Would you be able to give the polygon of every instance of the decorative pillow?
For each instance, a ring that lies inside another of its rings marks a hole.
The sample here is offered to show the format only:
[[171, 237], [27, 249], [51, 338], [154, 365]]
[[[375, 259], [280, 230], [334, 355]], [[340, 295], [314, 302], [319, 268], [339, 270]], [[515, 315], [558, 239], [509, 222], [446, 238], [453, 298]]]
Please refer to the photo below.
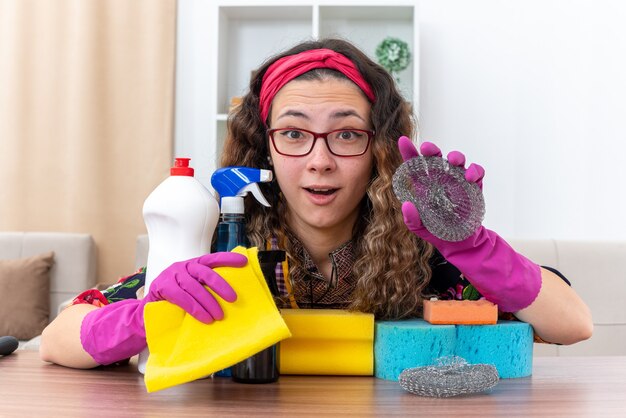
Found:
[[49, 252], [27, 258], [10, 260], [0, 260], [0, 335], [11, 335], [21, 340], [25, 340], [38, 336], [48, 323], [50, 306], [49, 301], [50, 281], [49, 272], [54, 262], [54, 252]]

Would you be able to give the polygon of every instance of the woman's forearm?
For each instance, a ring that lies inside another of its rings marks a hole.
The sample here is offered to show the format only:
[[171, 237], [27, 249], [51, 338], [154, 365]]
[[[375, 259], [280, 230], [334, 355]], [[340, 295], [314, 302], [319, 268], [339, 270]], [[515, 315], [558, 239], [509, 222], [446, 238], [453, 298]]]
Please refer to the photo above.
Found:
[[541, 273], [542, 284], [540, 292], [534, 302], [527, 307], [514, 313], [517, 318], [532, 325], [536, 334], [542, 339], [548, 342], [562, 344], [572, 344], [590, 338], [594, 329], [590, 310], [587, 306], [571, 287], [566, 284], [562, 279], [552, 272], [542, 268]]
[[90, 312], [98, 308], [92, 305], [86, 304], [80, 304], [67, 307], [46, 327], [42, 333], [40, 349], [40, 356], [42, 360], [69, 367], [85, 369], [99, 366], [94, 360], [83, 348], [80, 337], [80, 330], [83, 319]]

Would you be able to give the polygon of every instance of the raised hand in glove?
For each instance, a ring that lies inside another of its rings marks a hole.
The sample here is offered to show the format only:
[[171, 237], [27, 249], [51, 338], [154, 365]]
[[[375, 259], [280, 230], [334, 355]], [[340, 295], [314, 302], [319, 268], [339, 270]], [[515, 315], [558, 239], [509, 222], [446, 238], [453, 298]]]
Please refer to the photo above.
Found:
[[[515, 312], [529, 306], [536, 298], [541, 288], [541, 272], [540, 267], [517, 252], [503, 239], [494, 232], [480, 225], [468, 238], [461, 241], [446, 241], [436, 237], [425, 228], [416, 207], [411, 202], [404, 202], [402, 206], [404, 221], [410, 231], [435, 246], [445, 259], [459, 269], [463, 274], [486, 299], [498, 305], [500, 310], [507, 312]], [[419, 155], [441, 157], [441, 150], [434, 144], [425, 141], [420, 147], [419, 153], [409, 138], [403, 136], [397, 141], [402, 157], [406, 161]], [[472, 163], [465, 172], [465, 179], [469, 182], [474, 182], [482, 188], [483, 167]], [[460, 167], [465, 166], [465, 156], [457, 151], [451, 151], [447, 157], [450, 164]]]

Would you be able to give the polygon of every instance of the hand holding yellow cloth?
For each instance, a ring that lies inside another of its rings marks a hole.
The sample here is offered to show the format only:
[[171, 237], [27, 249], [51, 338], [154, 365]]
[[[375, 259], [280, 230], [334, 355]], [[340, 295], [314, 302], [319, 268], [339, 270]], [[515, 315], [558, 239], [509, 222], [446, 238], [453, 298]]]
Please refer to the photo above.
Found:
[[[233, 288], [237, 294], [237, 300], [233, 303], [221, 303], [225, 319], [204, 325], [178, 306], [166, 301], [148, 303], [145, 307], [144, 314], [146, 337], [150, 354], [146, 365], [145, 382], [148, 392], [152, 392], [195, 380], [233, 365], [278, 342], [292, 336], [276, 307], [259, 265], [256, 248], [246, 249], [239, 246], [232, 251], [247, 255], [249, 264], [241, 268], [222, 267], [215, 269]], [[221, 300], [215, 293], [216, 300]]]

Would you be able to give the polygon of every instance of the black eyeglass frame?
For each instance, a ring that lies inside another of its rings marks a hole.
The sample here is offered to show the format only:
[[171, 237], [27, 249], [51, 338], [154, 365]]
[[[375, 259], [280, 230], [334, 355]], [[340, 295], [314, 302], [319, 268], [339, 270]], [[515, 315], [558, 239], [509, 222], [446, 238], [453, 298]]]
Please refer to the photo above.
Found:
[[[300, 128], [277, 128], [275, 129], [268, 129], [267, 133], [276, 152], [281, 155], [293, 157], [302, 157], [311, 153], [318, 138], [323, 138], [330, 153], [333, 155], [341, 157], [352, 157], [364, 155], [367, 151], [371, 142], [375, 135], [375, 131], [371, 130], [357, 129], [339, 129], [323, 133], [319, 133]], [[280, 151], [277, 146], [274, 139], [274, 133], [278, 131], [287, 131], [290, 130], [295, 130], [305, 132], [313, 135], [313, 140], [309, 149], [306, 153], [297, 155], [285, 153]], [[328, 141], [328, 135], [337, 132], [345, 132], [343, 131], [359, 132], [367, 135], [367, 143], [365, 148], [361, 153], [357, 154], [344, 155], [335, 153], [331, 148]]]

